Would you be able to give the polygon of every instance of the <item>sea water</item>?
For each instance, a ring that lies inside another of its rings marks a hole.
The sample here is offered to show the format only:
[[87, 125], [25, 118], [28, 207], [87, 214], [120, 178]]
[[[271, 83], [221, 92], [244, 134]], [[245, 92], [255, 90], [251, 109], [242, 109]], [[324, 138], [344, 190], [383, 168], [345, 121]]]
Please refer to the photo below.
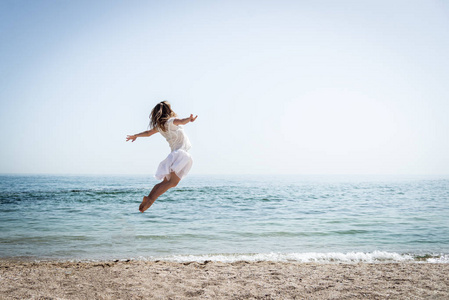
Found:
[[149, 176], [94, 176], [2, 175], [0, 179], [0, 259], [60, 260], [89, 260], [134, 259], [182, 261], [220, 260], [226, 262], [240, 260], [351, 262], [402, 261], [449, 262], [449, 177], [403, 176], [275, 176], [264, 175], [226, 176], [222, 175], [208, 176], [191, 175], [158, 199], [148, 211], [140, 214], [138, 207], [142, 199], [157, 181]]

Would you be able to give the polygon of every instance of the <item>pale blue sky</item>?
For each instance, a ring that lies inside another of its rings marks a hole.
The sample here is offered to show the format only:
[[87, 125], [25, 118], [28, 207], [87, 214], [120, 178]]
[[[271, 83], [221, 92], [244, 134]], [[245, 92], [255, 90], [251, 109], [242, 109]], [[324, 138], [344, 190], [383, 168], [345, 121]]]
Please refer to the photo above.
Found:
[[127, 174], [154, 174], [159, 162], [169, 154], [169, 147], [161, 136], [139, 139], [133, 143], [125, 143], [125, 135], [146, 130], [151, 109], [159, 101], [168, 99], [179, 116], [200, 115], [196, 123], [185, 125], [193, 145], [191, 152], [195, 161], [191, 174], [449, 174], [449, 6], [446, 1], [105, 1], [39, 1], [1, 0], [0, 5], [0, 173]]

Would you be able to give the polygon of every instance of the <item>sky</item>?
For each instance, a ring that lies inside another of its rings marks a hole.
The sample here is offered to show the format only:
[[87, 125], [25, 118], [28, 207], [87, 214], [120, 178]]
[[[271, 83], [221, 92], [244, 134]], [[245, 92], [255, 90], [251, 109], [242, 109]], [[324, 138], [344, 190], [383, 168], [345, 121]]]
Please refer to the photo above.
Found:
[[443, 0], [309, 1], [133, 1], [1, 0], [0, 8], [0, 173], [63, 174], [154, 174], [158, 165], [169, 153], [168, 143], [159, 135], [125, 143], [125, 136], [147, 130], [150, 111], [159, 101], [168, 100], [180, 118], [197, 113], [198, 119], [184, 127], [193, 145], [191, 152], [194, 159], [193, 174], [449, 174], [449, 3]]

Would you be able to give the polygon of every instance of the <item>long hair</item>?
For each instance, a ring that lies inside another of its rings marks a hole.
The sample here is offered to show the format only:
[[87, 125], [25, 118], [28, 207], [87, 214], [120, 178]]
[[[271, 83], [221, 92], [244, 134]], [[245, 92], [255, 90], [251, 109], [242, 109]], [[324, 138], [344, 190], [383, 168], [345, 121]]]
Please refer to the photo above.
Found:
[[166, 131], [165, 124], [170, 117], [175, 117], [177, 116], [175, 112], [171, 109], [170, 103], [167, 101], [163, 101], [159, 103], [152, 109], [150, 116], [150, 127], [159, 129], [163, 131]]

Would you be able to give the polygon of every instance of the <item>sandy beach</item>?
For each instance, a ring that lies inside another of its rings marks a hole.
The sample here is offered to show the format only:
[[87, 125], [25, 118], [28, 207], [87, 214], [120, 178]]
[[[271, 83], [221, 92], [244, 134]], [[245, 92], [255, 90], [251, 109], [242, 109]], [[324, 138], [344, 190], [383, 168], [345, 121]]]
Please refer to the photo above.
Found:
[[0, 261], [0, 299], [179, 299], [190, 298], [213, 299], [384, 299], [449, 299], [449, 264], [407, 263], [369, 264], [370, 263], [342, 264], [289, 263], [271, 262], [237, 262], [233, 263], [207, 262], [178, 263], [161, 261], [150, 262], [136, 261], [83, 262], [34, 262]]

